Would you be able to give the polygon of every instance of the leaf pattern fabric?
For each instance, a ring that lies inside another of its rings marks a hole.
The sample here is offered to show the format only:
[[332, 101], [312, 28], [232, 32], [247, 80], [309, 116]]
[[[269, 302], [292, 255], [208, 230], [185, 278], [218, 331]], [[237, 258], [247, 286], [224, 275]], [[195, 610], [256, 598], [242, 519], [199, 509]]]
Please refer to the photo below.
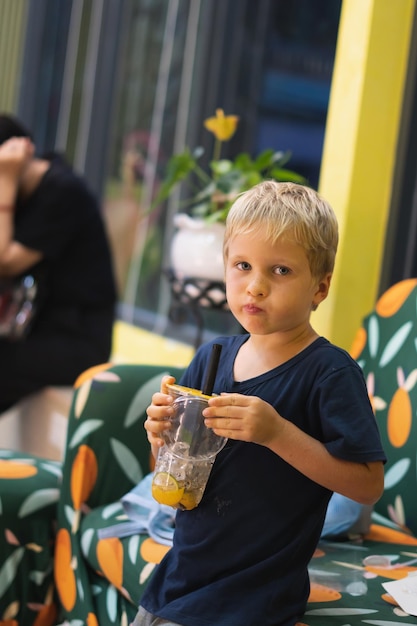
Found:
[[[373, 400], [376, 418], [388, 460], [385, 469], [385, 492], [375, 508], [383, 515], [407, 528], [417, 535], [417, 501], [415, 497], [417, 470], [417, 424], [416, 420], [417, 400], [417, 352], [416, 348], [417, 328], [417, 280], [409, 279], [396, 284], [383, 294], [376, 304], [375, 310], [364, 319], [363, 326], [367, 340], [357, 357], [368, 383], [368, 391]], [[373, 380], [373, 388], [369, 389], [369, 380]]]
[[58, 607], [53, 591], [53, 573], [52, 569], [57, 505], [62, 481], [62, 470], [59, 463], [6, 450], [0, 450], [0, 625], [7, 624], [18, 626], [52, 626], [57, 623]]

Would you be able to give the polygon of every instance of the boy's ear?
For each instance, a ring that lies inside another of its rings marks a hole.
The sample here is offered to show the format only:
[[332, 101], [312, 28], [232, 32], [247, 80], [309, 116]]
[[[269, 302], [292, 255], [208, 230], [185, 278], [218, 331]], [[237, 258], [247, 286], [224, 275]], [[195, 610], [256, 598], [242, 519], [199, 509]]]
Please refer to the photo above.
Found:
[[313, 299], [312, 306], [312, 310], [316, 310], [321, 302], [327, 298], [330, 286], [332, 275], [332, 273], [328, 273], [320, 279], [318, 283], [316, 292]]

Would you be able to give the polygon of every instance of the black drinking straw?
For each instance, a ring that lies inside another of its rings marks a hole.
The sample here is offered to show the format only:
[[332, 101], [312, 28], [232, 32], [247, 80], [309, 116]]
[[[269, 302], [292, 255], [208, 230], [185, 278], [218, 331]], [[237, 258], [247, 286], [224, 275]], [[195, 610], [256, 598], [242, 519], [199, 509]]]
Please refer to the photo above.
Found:
[[209, 396], [212, 395], [213, 389], [218, 367], [221, 351], [223, 346], [219, 344], [213, 344], [212, 351], [210, 359], [206, 373], [204, 383], [202, 389], [202, 393]]

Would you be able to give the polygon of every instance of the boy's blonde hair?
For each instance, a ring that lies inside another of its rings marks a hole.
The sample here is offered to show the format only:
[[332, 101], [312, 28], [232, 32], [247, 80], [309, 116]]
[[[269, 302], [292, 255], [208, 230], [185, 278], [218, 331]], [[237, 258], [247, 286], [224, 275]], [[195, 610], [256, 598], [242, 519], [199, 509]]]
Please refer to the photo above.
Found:
[[227, 217], [224, 241], [224, 256], [227, 260], [230, 240], [236, 235], [259, 231], [273, 243], [282, 236], [287, 236], [305, 249], [313, 277], [320, 278], [333, 271], [338, 242], [338, 226], [335, 214], [331, 206], [314, 189], [301, 185], [288, 182], [263, 181], [239, 196], [232, 206]]

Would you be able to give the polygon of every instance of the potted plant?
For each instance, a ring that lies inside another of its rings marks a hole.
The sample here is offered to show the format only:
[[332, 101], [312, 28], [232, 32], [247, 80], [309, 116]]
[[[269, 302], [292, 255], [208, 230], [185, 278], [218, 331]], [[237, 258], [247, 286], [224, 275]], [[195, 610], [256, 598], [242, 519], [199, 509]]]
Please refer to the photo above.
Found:
[[187, 148], [181, 153], [173, 155], [168, 162], [166, 174], [153, 205], [166, 200], [180, 183], [187, 183], [188, 197], [178, 205], [181, 210], [174, 216], [174, 223], [178, 230], [174, 236], [171, 249], [171, 260], [174, 272], [180, 277], [192, 275], [213, 280], [223, 280], [223, 270], [222, 246], [224, 226], [229, 209], [239, 194], [265, 179], [306, 183], [305, 178], [293, 171], [285, 168], [291, 153], [266, 149], [253, 159], [248, 153], [240, 153], [233, 160], [221, 158], [221, 150], [223, 142], [230, 140], [237, 130], [239, 118], [234, 115], [224, 115], [223, 109], [216, 109], [216, 115], [205, 120], [204, 127], [215, 136], [214, 149], [208, 172], [200, 166], [199, 161], [204, 151], [200, 146], [193, 151]]

